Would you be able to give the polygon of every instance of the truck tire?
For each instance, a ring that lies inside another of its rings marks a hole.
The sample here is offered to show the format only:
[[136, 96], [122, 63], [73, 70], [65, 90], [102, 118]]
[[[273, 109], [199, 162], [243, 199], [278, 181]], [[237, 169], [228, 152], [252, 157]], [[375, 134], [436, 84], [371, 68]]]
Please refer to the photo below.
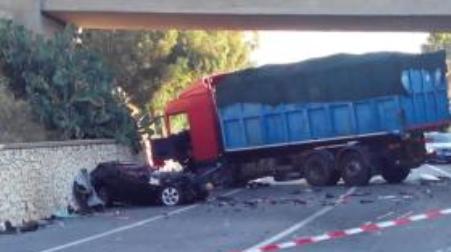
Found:
[[388, 183], [393, 184], [400, 183], [404, 181], [408, 176], [410, 172], [410, 168], [391, 166], [383, 166], [381, 170], [381, 174], [385, 181], [386, 180]]
[[225, 185], [226, 187], [233, 188], [241, 188], [246, 186], [249, 180], [245, 178], [242, 174], [241, 170], [242, 168], [241, 164], [230, 164], [227, 171], [224, 175], [227, 179], [227, 183]]
[[341, 177], [341, 175], [339, 171], [334, 169], [332, 173], [332, 175], [327, 185], [332, 186], [337, 184]]
[[305, 178], [310, 185], [315, 186], [325, 186], [329, 185], [334, 184], [334, 182], [338, 181], [334, 172], [334, 164], [333, 155], [325, 151], [315, 151], [306, 157], [305, 161], [304, 166], [305, 167], [303, 173]]
[[346, 185], [351, 186], [363, 186], [368, 184], [371, 177], [371, 168], [368, 163], [368, 157], [366, 156], [366, 152], [362, 151], [354, 150], [349, 150], [344, 153], [340, 159], [339, 164], [339, 168], [341, 172], [341, 175]]

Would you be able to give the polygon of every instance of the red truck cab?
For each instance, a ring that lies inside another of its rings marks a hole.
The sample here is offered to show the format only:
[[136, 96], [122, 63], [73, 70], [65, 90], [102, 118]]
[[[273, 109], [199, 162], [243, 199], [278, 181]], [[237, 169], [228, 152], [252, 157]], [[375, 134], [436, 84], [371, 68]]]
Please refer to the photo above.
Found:
[[[213, 78], [204, 78], [195, 82], [179, 95], [177, 99], [173, 100], [166, 105], [163, 117], [167, 136], [163, 138], [152, 140], [152, 153], [155, 164], [162, 164], [164, 160], [171, 159], [181, 162], [188, 158], [192, 162], [197, 163], [212, 162], [217, 160], [221, 152], [221, 148], [218, 123], [211, 85]], [[173, 125], [173, 117], [182, 116], [187, 120], [187, 128], [182, 132], [178, 133], [174, 132]]]

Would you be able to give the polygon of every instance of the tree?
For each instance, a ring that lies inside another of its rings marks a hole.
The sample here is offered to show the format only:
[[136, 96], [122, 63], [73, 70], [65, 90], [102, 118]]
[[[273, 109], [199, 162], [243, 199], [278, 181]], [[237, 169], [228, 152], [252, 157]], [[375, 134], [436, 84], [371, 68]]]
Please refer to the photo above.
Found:
[[422, 45], [422, 50], [425, 52], [430, 52], [440, 50], [446, 50], [448, 59], [451, 58], [451, 33], [431, 33], [428, 38], [426, 44]]
[[93, 51], [79, 46], [74, 39], [74, 28], [69, 28], [63, 32], [55, 34], [52, 39], [44, 39], [8, 21], [2, 21], [0, 25], [0, 61], [3, 72], [10, 79], [9, 86], [17, 98], [25, 99], [31, 104], [35, 114], [47, 128], [59, 132], [63, 139], [108, 138], [115, 138], [121, 142], [132, 146], [135, 150], [139, 150], [139, 139], [136, 129], [136, 125], [127, 108], [112, 84], [112, 73], [102, 59]]
[[186, 87], [196, 79], [206, 75], [239, 69], [250, 65], [250, 54], [256, 43], [256, 36], [247, 38], [244, 33], [231, 31], [183, 31], [170, 30], [166, 31], [142, 31], [138, 32], [122, 31], [88, 31], [83, 33], [81, 37], [85, 47], [96, 50], [107, 59], [116, 74], [115, 82], [125, 93], [129, 102], [141, 111], [149, 111], [154, 113], [162, 110], [167, 101], [174, 98]]

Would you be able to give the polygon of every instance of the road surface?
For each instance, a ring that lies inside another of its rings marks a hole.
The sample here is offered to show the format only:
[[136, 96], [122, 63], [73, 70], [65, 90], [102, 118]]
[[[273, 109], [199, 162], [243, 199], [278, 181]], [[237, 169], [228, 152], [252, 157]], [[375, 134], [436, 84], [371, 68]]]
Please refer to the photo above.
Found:
[[[336, 251], [425, 251], [440, 252], [451, 251], [451, 215], [431, 215], [424, 214], [451, 208], [451, 165], [425, 165], [413, 171], [405, 183], [397, 185], [388, 185], [379, 177], [374, 178], [369, 186], [356, 188], [349, 188], [342, 185], [318, 189], [310, 187], [302, 180], [241, 189], [216, 192], [208, 202], [200, 204], [170, 208], [156, 206], [150, 207], [120, 207], [90, 216], [56, 220], [35, 232], [11, 235], [0, 235], [0, 251], [15, 252], [52, 252], [56, 251], [73, 252], [150, 252], [155, 251], [174, 252], [178, 251], [191, 252], [268, 251]], [[292, 244], [301, 237], [316, 237], [311, 244]], [[361, 227], [373, 227], [375, 223], [382, 223], [386, 228], [361, 231]], [[405, 220], [415, 215], [432, 217], [410, 222], [393, 220]], [[389, 222], [400, 225], [388, 226]]]

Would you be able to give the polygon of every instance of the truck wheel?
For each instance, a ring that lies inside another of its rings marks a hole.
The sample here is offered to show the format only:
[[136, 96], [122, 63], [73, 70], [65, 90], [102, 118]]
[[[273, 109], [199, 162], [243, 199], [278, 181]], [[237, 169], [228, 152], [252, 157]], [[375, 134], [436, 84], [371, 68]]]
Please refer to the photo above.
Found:
[[336, 185], [340, 179], [341, 177], [341, 175], [339, 171], [337, 170], [333, 170], [332, 173], [332, 175], [329, 181], [328, 180], [328, 185], [331, 186]]
[[398, 183], [400, 183], [405, 180], [408, 176], [410, 172], [409, 168], [402, 167], [388, 166], [384, 166], [381, 170], [381, 174], [384, 179], [385, 180], [389, 183], [393, 184]]
[[313, 186], [324, 186], [332, 184], [336, 178], [334, 175], [334, 163], [330, 156], [328, 152], [323, 151], [319, 151], [311, 154], [306, 158], [304, 165], [304, 176], [308, 183]]
[[363, 153], [358, 151], [352, 150], [344, 154], [339, 163], [339, 168], [341, 172], [342, 177], [346, 185], [351, 186], [360, 186], [367, 185], [371, 177], [371, 168], [366, 160], [366, 158]]

